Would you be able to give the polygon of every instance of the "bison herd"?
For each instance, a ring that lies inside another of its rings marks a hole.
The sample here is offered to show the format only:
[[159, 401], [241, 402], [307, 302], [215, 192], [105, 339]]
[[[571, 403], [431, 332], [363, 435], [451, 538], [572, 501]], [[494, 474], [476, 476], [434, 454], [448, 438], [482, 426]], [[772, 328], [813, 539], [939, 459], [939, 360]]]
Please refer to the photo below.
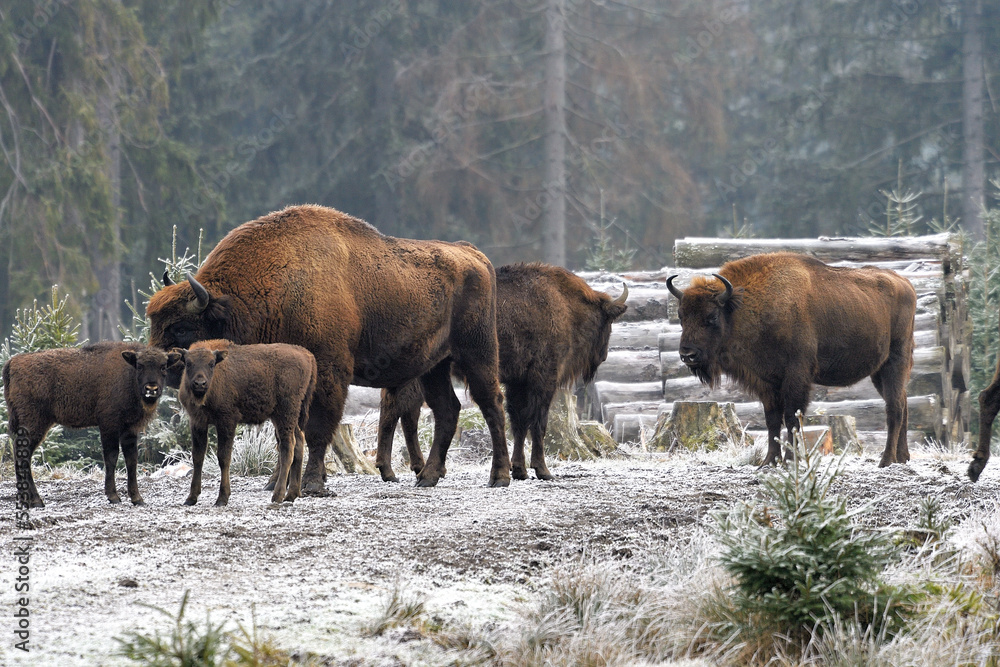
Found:
[[[188, 506], [198, 501], [209, 426], [216, 426], [221, 477], [217, 506], [227, 504], [230, 495], [229, 462], [237, 423], [274, 423], [279, 461], [270, 483], [273, 503], [325, 492], [325, 451], [342, 416], [349, 384], [383, 388], [376, 465], [384, 481], [397, 481], [390, 463], [393, 433], [400, 419], [418, 486], [434, 486], [445, 473], [445, 458], [457, 426], [459, 407], [451, 377], [461, 378], [484, 415], [493, 445], [489, 486], [503, 486], [528, 476], [523, 444], [531, 436], [530, 466], [538, 479], [551, 479], [542, 445], [550, 405], [557, 389], [591, 379], [607, 354], [612, 323], [626, 311], [627, 288], [614, 300], [564, 269], [541, 264], [520, 264], [496, 268], [472, 244], [400, 239], [384, 235], [364, 221], [322, 206], [293, 206], [239, 226], [218, 243], [195, 275], [176, 285], [169, 280], [149, 301], [150, 345], [105, 342], [81, 347], [15, 355], [3, 368], [3, 389], [9, 412], [9, 435], [15, 440], [18, 493], [30, 507], [43, 507], [27, 462], [51, 426], [99, 427], [105, 463], [105, 494], [111, 503], [121, 502], [113, 478], [120, 447], [125, 460], [130, 501], [143, 504], [136, 481], [137, 437], [152, 417], [164, 386], [174, 386], [191, 421], [194, 470]], [[908, 461], [906, 387], [912, 362], [916, 294], [908, 280], [889, 270], [836, 268], [800, 254], [772, 253], [729, 262], [711, 279], [695, 278], [685, 291], [666, 281], [679, 303], [682, 360], [703, 383], [716, 386], [724, 375], [762, 401], [768, 433], [767, 465], [781, 459], [781, 428], [797, 429], [796, 413], [808, 405], [813, 384], [846, 386], [869, 376], [886, 403], [888, 437], [880, 466]], [[976, 480], [989, 457], [989, 430], [1000, 405], [1000, 380], [980, 397], [984, 406], [980, 445], [968, 474]], [[425, 460], [416, 440], [417, 417], [424, 401], [434, 414], [434, 437]], [[508, 454], [501, 382], [514, 440], [513, 457]], [[302, 473], [306, 445], [310, 455]]]

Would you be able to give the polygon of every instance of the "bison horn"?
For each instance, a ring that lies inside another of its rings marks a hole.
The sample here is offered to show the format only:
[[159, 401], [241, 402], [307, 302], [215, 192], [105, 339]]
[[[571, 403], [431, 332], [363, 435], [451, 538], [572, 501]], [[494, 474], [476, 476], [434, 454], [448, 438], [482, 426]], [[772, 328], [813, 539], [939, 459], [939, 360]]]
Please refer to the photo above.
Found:
[[169, 271], [165, 269], [163, 276], [162, 282], [164, 286], [170, 286], [175, 284], [173, 280], [170, 278]]
[[723, 283], [726, 289], [725, 293], [720, 299], [721, 303], [725, 303], [729, 301], [733, 293], [733, 286], [727, 279], [722, 276], [718, 274], [711, 274]]
[[201, 312], [205, 310], [208, 306], [211, 298], [209, 293], [204, 286], [197, 282], [191, 274], [187, 272], [186, 277], [195, 294], [197, 302], [190, 305], [192, 311]]
[[679, 289], [673, 285], [673, 280], [679, 276], [676, 274], [667, 278], [666, 285], [670, 292], [680, 301], [683, 297], [683, 292]]
[[612, 305], [624, 305], [627, 299], [629, 292], [627, 285], [623, 281], [623, 291], [621, 295], [612, 301]]

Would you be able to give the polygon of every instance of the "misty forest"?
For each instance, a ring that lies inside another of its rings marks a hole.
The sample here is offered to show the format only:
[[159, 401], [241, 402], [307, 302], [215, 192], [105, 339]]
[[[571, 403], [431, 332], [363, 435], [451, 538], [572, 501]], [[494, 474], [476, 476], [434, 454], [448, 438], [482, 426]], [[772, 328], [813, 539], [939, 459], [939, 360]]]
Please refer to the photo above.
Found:
[[[352, 389], [323, 468], [327, 492], [270, 504], [263, 485], [280, 464], [274, 429], [241, 427], [236, 433], [230, 505], [180, 505], [202, 465], [192, 447], [192, 425], [174, 388], [155, 403], [138, 446], [139, 486], [147, 504], [109, 504], [99, 490], [106, 470], [97, 429], [53, 427], [29, 465], [43, 498], [16, 532], [32, 543], [31, 600], [16, 603], [27, 617], [1, 627], [0, 663], [195, 665], [852, 665], [1000, 665], [1000, 465], [977, 399], [995, 375], [1000, 337], [1000, 0], [16, 0], [0, 5], [0, 365], [21, 353], [107, 341], [151, 343], [150, 297], [195, 273], [218, 242], [243, 223], [295, 205], [329, 206], [400, 239], [471, 241], [496, 266], [533, 261], [567, 268], [614, 301], [597, 373], [555, 394], [544, 449], [552, 469], [493, 490], [489, 423], [455, 379], [461, 410], [446, 473], [437, 488], [413, 488], [414, 460], [398, 432], [392, 462], [401, 485], [375, 469], [380, 394]], [[733, 259], [770, 249], [791, 250], [852, 267], [870, 263], [902, 275], [916, 291], [911, 357], [900, 436], [913, 455], [883, 458], [890, 401], [876, 372], [856, 388], [812, 388], [783, 463], [770, 467], [767, 406], [745, 387], [716, 386], [686, 360], [674, 273], [686, 288]], [[7, 400], [0, 404], [0, 500], [19, 502], [14, 425]], [[712, 404], [712, 429], [680, 436], [683, 405]], [[214, 461], [223, 448], [213, 430], [204, 466], [206, 495], [229, 476]], [[418, 442], [428, 451], [436, 424], [425, 406], [419, 419]], [[123, 445], [116, 483], [135, 482]], [[185, 282], [205, 311], [207, 288]], [[16, 587], [4, 574], [4, 601]]]

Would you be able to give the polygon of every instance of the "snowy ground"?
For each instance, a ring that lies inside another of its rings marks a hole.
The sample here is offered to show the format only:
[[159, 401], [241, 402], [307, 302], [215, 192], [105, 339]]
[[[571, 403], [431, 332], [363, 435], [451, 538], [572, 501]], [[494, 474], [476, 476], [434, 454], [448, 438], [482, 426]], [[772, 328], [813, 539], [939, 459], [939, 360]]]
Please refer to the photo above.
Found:
[[[373, 617], [393, 588], [425, 595], [428, 612], [446, 623], [509, 625], [543, 591], [549, 576], [581, 556], [639, 570], [710, 522], [709, 512], [758, 496], [762, 472], [739, 462], [742, 456], [724, 453], [665, 458], [640, 455], [624, 460], [589, 463], [549, 462], [557, 480], [515, 482], [507, 489], [486, 489], [488, 466], [476, 463], [450, 463], [447, 477], [431, 490], [381, 482], [377, 476], [332, 476], [327, 484], [334, 497], [301, 499], [290, 506], [271, 506], [262, 478], [235, 478], [229, 507], [213, 508], [218, 481], [208, 479], [198, 506], [184, 507], [190, 478], [139, 478], [147, 507], [110, 506], [104, 498], [100, 478], [39, 481], [46, 508], [32, 511], [30, 574], [30, 655], [13, 649], [14, 572], [13, 537], [29, 533], [14, 530], [14, 483], [9, 477], [1, 480], [3, 555], [3, 619], [0, 663], [43, 665], [123, 664], [113, 638], [131, 630], [168, 630], [168, 619], [143, 605], [152, 604], [176, 613], [185, 590], [190, 591], [189, 618], [201, 621], [209, 609], [213, 621], [249, 622], [253, 607], [259, 624], [282, 648], [329, 657], [331, 664], [447, 664], [441, 649], [427, 641], [403, 641], [397, 636], [363, 638], [362, 625]], [[874, 457], [849, 457], [837, 488], [855, 506], [881, 497], [874, 520], [883, 526], [914, 527], [922, 497], [937, 496], [943, 513], [959, 523], [996, 505], [1000, 490], [1000, 462], [993, 461], [975, 486], [964, 477], [968, 457], [916, 451], [913, 462], [880, 470]]]

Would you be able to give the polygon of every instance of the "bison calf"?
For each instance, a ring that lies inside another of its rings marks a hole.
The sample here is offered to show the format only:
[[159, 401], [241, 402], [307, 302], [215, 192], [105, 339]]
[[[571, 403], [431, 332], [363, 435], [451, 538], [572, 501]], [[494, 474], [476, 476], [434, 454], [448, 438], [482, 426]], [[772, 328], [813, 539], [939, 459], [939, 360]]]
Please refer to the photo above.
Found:
[[2, 369], [4, 397], [9, 410], [9, 434], [17, 444], [15, 469], [19, 492], [27, 492], [29, 507], [45, 507], [35, 485], [30, 467], [31, 456], [52, 426], [58, 424], [72, 428], [99, 427], [105, 466], [105, 493], [110, 502], [119, 504], [120, 498], [115, 485], [115, 471], [120, 447], [126, 463], [129, 496], [134, 505], [144, 504], [137, 485], [137, 436], [153, 417], [164, 386], [168, 367], [180, 360], [180, 354], [133, 343], [103, 342], [79, 348], [64, 348], [14, 355]]
[[305, 439], [304, 433], [317, 376], [317, 366], [313, 355], [305, 348], [287, 344], [261, 344], [241, 346], [225, 340], [199, 341], [182, 353], [184, 362], [179, 398], [191, 421], [194, 471], [190, 493], [184, 504], [194, 506], [200, 494], [202, 469], [207, 448], [208, 427], [214, 424], [218, 438], [217, 454], [222, 478], [216, 506], [227, 505], [230, 494], [230, 462], [236, 427], [239, 423], [259, 424], [269, 420], [273, 423], [278, 442], [277, 478], [271, 502], [292, 501], [300, 495], [302, 462]]
[[[531, 465], [538, 479], [553, 479], [545, 463], [543, 444], [550, 405], [558, 388], [568, 386], [580, 379], [589, 382], [607, 356], [612, 323], [626, 311], [627, 288], [614, 301], [606, 294], [593, 290], [583, 279], [560, 267], [536, 263], [500, 266], [497, 270], [497, 329], [499, 348], [500, 381], [506, 386], [506, 407], [514, 440], [511, 475], [516, 479], [527, 479], [524, 450], [526, 436], [530, 430], [532, 440]], [[393, 435], [397, 422], [401, 417], [412, 470], [419, 474], [424, 462], [417, 439], [417, 419], [424, 398], [416, 381], [398, 388], [382, 390], [376, 465], [384, 481], [397, 481], [390, 462]]]
[[831, 267], [811, 257], [790, 253], [769, 253], [727, 262], [712, 279], [697, 277], [684, 292], [673, 285], [674, 275], [666, 281], [671, 293], [678, 298], [682, 333], [679, 351], [681, 359], [701, 381], [715, 387], [723, 374], [762, 401], [768, 433], [768, 450], [764, 465], [774, 462], [782, 452], [779, 440], [783, 421], [790, 437], [797, 426], [796, 412], [807, 408], [813, 384], [847, 387], [869, 376], [886, 404], [888, 438], [879, 467], [908, 462], [906, 388], [912, 363], [916, 294], [909, 280], [892, 271], [871, 267], [853, 268]]

